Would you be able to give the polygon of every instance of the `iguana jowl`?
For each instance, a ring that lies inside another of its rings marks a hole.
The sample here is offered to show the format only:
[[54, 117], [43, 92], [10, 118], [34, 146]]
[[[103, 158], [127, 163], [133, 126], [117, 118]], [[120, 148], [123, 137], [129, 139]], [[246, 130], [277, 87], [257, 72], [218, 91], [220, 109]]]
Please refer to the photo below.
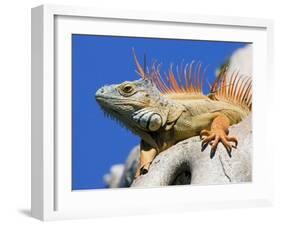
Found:
[[172, 67], [170, 67], [167, 78], [167, 83], [162, 79], [159, 68], [153, 64], [151, 68], [151, 72], [146, 73], [139, 63], [134, 53], [138, 72], [143, 78], [135, 81], [127, 81], [120, 84], [105, 86], [99, 89], [96, 93], [96, 99], [104, 111], [119, 121], [141, 138], [140, 151], [140, 164], [135, 177], [147, 173], [150, 165], [156, 155], [182, 140], [199, 135], [202, 139], [202, 150], [203, 152], [210, 143], [211, 147], [210, 158], [214, 157], [219, 141], [224, 145], [229, 156], [231, 157], [232, 148], [236, 148], [238, 141], [234, 136], [229, 136], [228, 131], [229, 126], [237, 123], [244, 119], [251, 111], [252, 103], [252, 86], [250, 78], [239, 76], [238, 72], [233, 73], [231, 76], [227, 76], [227, 70], [223, 70], [213, 84], [209, 95], [204, 95], [202, 90], [205, 72], [201, 76], [201, 64], [199, 64], [193, 69], [193, 63], [180, 70], [179, 75], [179, 83], [175, 78]]

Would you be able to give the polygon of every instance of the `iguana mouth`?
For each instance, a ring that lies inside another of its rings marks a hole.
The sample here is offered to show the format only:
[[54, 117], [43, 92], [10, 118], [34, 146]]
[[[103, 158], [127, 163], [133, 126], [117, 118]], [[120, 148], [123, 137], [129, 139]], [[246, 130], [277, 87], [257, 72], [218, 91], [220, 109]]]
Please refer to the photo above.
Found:
[[133, 99], [129, 100], [119, 98], [115, 98], [102, 96], [96, 96], [96, 100], [101, 104], [104, 105], [108, 105], [108, 101], [109, 103], [111, 100], [111, 104], [114, 105], [122, 105], [120, 106], [129, 105], [134, 106], [136, 105], [141, 106], [145, 106], [146, 104], [145, 102]]
[[[112, 103], [112, 100], [115, 101], [113, 100], [117, 101], [115, 100], [119, 101], [119, 99], [117, 98], [110, 98], [102, 96], [96, 96], [96, 100], [103, 109], [104, 107], [103, 111], [104, 110], [108, 111], [109, 110], [119, 114], [121, 114], [117, 112], [119, 111], [114, 110], [112, 107], [111, 108], [109, 102], [111, 101]], [[112, 104], [114, 105], [117, 103]]]
[[115, 100], [120, 101], [120, 99], [118, 98], [114, 98], [100, 95], [96, 95], [96, 97], [95, 97], [97, 101], [101, 103], [105, 103], [109, 101], [107, 100]]

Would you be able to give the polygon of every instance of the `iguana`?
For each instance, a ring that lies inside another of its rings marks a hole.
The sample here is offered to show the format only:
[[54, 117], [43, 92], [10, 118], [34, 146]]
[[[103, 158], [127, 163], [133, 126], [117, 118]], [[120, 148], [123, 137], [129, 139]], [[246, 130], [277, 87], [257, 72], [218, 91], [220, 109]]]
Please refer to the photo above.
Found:
[[160, 66], [153, 63], [151, 67], [151, 71], [146, 72], [146, 67], [141, 66], [134, 52], [133, 51], [138, 73], [143, 77], [141, 79], [133, 81], [126, 81], [120, 84], [115, 84], [102, 87], [96, 93], [96, 99], [105, 113], [116, 119], [141, 138], [140, 149], [140, 163], [135, 176], [147, 173], [154, 158], [161, 152], [167, 149], [178, 142], [191, 137], [199, 135], [202, 140], [202, 151], [204, 151], [209, 144], [211, 145], [210, 158], [214, 157], [219, 141], [223, 144], [230, 158], [231, 156], [232, 148], [236, 148], [238, 144], [237, 139], [233, 136], [229, 136], [228, 129], [230, 125], [238, 123], [242, 120], [251, 112], [252, 106], [252, 83], [250, 77], [239, 76], [239, 71], [235, 71], [231, 76], [227, 76], [227, 68], [225, 67], [216, 78], [212, 86], [210, 84], [210, 94], [204, 95], [202, 90], [203, 88], [206, 69], [201, 73], [202, 64], [198, 64], [194, 66], [194, 62], [178, 70], [178, 80], [175, 76], [172, 65], [170, 67], [165, 82], [160, 73]]

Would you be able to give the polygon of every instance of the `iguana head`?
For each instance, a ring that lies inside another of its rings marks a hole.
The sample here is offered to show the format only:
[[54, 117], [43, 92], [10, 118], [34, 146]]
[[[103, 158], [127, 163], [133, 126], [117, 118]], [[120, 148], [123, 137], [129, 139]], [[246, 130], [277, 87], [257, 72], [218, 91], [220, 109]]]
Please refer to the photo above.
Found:
[[[152, 119], [148, 119], [148, 115], [141, 117], [142, 116], [137, 117], [137, 113], [141, 110], [146, 109], [153, 107], [157, 107], [161, 101], [164, 102], [164, 100], [160, 100], [161, 97], [159, 92], [150, 80], [146, 79], [142, 79], [134, 81], [126, 81], [120, 84], [116, 84], [105, 86], [99, 89], [96, 93], [96, 99], [104, 111], [115, 118], [120, 121], [128, 127], [140, 127], [143, 129], [148, 130], [152, 129], [153, 130], [159, 129], [161, 125], [163, 120], [161, 115], [157, 112], [150, 112], [151, 118]], [[156, 125], [148, 122], [155, 118]], [[148, 120], [144, 123], [144, 119]], [[151, 115], [155, 113], [155, 116]]]
[[175, 114], [175, 107], [172, 101], [165, 99], [158, 90], [154, 83], [150, 80], [145, 78], [135, 81], [126, 81], [120, 84], [109, 85], [101, 88], [96, 92], [96, 100], [105, 112], [119, 121], [128, 128], [142, 137], [142, 138], [150, 132], [154, 132], [162, 128], [164, 128], [169, 124], [173, 123], [181, 114]]

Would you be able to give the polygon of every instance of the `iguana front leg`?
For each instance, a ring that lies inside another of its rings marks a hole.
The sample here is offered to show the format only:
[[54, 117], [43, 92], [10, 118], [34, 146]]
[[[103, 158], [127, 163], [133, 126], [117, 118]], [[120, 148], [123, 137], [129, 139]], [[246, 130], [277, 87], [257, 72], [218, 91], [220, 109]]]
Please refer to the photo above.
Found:
[[[228, 129], [230, 125], [230, 121], [229, 120], [224, 114], [221, 114], [215, 118], [212, 122], [210, 131], [206, 130], [202, 130], [200, 134], [201, 139], [203, 139], [202, 144], [202, 151], [204, 151], [210, 142], [211, 148], [210, 157], [213, 158], [214, 156], [219, 142], [222, 142], [229, 156], [231, 157], [231, 155], [232, 147], [236, 148], [238, 143], [237, 139], [234, 137], [228, 136], [229, 131]], [[232, 141], [235, 145], [231, 144]]]
[[136, 178], [139, 176], [147, 173], [152, 162], [153, 161], [157, 154], [157, 152], [155, 148], [153, 148], [144, 141], [142, 139], [140, 146], [140, 161], [139, 166], [136, 172], [135, 177]]

